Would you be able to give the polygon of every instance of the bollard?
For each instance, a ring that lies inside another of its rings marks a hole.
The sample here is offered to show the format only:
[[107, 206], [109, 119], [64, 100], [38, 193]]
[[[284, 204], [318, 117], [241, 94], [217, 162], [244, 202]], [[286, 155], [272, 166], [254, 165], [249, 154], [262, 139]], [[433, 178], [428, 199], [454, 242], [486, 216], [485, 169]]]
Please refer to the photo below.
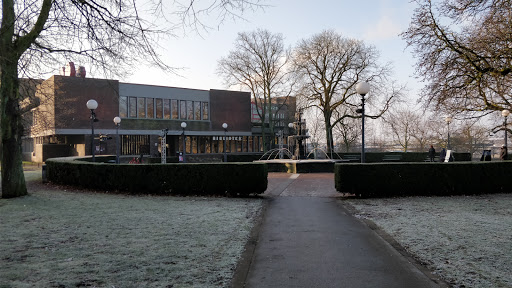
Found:
[[42, 167], [42, 181], [43, 183], [47, 183], [48, 182], [47, 177], [47, 175], [46, 164], [43, 164]]

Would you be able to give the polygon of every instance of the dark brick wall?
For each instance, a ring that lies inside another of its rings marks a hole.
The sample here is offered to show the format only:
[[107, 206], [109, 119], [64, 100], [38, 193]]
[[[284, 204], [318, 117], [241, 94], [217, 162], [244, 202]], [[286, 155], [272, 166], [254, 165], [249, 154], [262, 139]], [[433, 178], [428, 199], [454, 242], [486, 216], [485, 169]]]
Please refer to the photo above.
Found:
[[71, 145], [67, 144], [43, 144], [42, 147], [43, 153], [43, 157], [42, 161], [46, 161], [46, 159], [53, 158], [62, 157], [66, 157], [71, 155], [71, 151], [72, 149]]
[[201, 121], [179, 120], [172, 120], [150, 119], [131, 119], [123, 118], [121, 124], [120, 133], [122, 129], [139, 130], [161, 130], [166, 128], [172, 131], [182, 131], [181, 123], [186, 121], [187, 125], [186, 131], [210, 131], [210, 123]]
[[251, 96], [250, 92], [243, 92], [219, 90], [210, 90], [211, 120], [212, 125], [211, 129], [215, 131], [223, 130], [222, 126], [223, 122], [228, 124], [228, 131], [242, 131], [251, 132]]
[[25, 131], [37, 134], [47, 130], [55, 127], [54, 94], [54, 78], [52, 77], [40, 84], [37, 90], [36, 95], [40, 101], [40, 105], [34, 111], [33, 116], [34, 116], [28, 124], [32, 125]]
[[111, 80], [88, 78], [82, 78], [57, 75], [53, 76], [55, 96], [55, 128], [90, 128], [90, 110], [87, 109], [86, 104], [88, 100], [93, 99], [98, 102], [98, 108], [95, 110], [96, 116], [100, 121], [95, 123], [95, 128], [105, 128], [109, 129], [113, 128], [113, 118], [118, 115], [119, 107], [118, 93], [119, 89], [119, 82], [116, 80]]

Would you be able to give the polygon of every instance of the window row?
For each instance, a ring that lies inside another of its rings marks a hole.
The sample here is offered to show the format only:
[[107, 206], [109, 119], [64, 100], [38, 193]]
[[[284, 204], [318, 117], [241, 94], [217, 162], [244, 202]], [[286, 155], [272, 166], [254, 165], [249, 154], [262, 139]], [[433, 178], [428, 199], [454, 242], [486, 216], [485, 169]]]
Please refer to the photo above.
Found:
[[[263, 142], [261, 136], [249, 136], [227, 137], [224, 144], [224, 137], [198, 136], [186, 136], [186, 153], [189, 154], [214, 153], [223, 153], [225, 147], [227, 153], [244, 152], [263, 152]], [[180, 136], [180, 140], [178, 143], [178, 153], [183, 150], [182, 139]]]
[[124, 96], [120, 97], [119, 108], [119, 114], [121, 118], [159, 119], [204, 120], [209, 120], [209, 103], [205, 102], [184, 100], [139, 97], [128, 97]]

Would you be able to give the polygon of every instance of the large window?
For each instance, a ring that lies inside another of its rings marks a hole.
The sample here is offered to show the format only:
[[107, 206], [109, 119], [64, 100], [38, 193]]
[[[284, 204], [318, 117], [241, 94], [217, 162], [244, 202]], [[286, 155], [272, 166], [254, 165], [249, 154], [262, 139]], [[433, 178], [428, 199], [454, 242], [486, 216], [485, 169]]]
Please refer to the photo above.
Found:
[[180, 119], [182, 119], [186, 120], [187, 118], [187, 110], [186, 101], [184, 100], [180, 100]]
[[119, 115], [121, 118], [125, 118], [128, 117], [128, 98], [126, 97], [120, 97], [119, 106]]
[[137, 118], [137, 98], [135, 97], [129, 97], [129, 117], [132, 118]]
[[200, 121], [209, 120], [210, 113], [209, 110], [209, 103], [207, 102], [184, 100], [169, 99], [146, 97], [128, 97], [124, 96], [119, 98], [119, 116], [123, 118], [130, 118], [169, 119], [196, 120]]
[[209, 113], [208, 106], [209, 108], [208, 102], [202, 102], [202, 120], [209, 120]]
[[150, 136], [148, 135], [122, 135], [121, 140], [120, 151], [121, 155], [132, 155], [149, 154], [149, 150]]
[[140, 97], [138, 98], [137, 99], [137, 110], [138, 118], [146, 118], [146, 110], [145, 112], [146, 107], [145, 106], [146, 98]]
[[171, 100], [167, 99], [162, 100], [164, 101], [164, 119], [170, 119], [171, 117], [170, 105], [170, 101]]
[[179, 111], [178, 100], [171, 100], [171, 111], [172, 119], [179, 119]]
[[147, 98], [147, 118], [153, 118], [155, 117], [154, 112], [154, 98]]
[[191, 146], [192, 152], [190, 153], [197, 154], [198, 152], [198, 137], [194, 136], [192, 136], [191, 139], [192, 143], [191, 144], [192, 148]]
[[191, 154], [191, 138], [190, 136], [186, 136], [186, 152], [187, 154]]
[[205, 149], [205, 153], [212, 153], [211, 148], [211, 137], [205, 137], [205, 143], [204, 141]]
[[253, 152], [253, 138], [254, 137], [250, 136], [248, 138], [248, 152]]
[[201, 102], [194, 101], [194, 119], [197, 120], [201, 120]]
[[187, 112], [187, 119], [190, 120], [194, 120], [194, 114], [193, 105], [193, 101], [186, 101], [187, 108], [186, 106]]
[[231, 140], [230, 141], [231, 147], [229, 151], [232, 153], [237, 152], [237, 142], [236, 137], [231, 137]]
[[163, 118], [163, 99], [156, 98], [156, 118], [161, 119]]

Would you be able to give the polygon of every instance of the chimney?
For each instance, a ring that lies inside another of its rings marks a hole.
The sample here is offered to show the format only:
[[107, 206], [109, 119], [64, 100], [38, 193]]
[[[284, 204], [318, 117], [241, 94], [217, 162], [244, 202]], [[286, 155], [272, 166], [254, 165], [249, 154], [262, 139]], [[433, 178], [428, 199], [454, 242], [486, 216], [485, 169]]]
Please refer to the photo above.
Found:
[[76, 75], [75, 67], [73, 62], [68, 62], [65, 67], [64, 74], [66, 76], [68, 76], [75, 77]]
[[78, 77], [85, 78], [86, 76], [86, 70], [84, 66], [78, 66], [78, 68], [76, 72], [76, 77]]

